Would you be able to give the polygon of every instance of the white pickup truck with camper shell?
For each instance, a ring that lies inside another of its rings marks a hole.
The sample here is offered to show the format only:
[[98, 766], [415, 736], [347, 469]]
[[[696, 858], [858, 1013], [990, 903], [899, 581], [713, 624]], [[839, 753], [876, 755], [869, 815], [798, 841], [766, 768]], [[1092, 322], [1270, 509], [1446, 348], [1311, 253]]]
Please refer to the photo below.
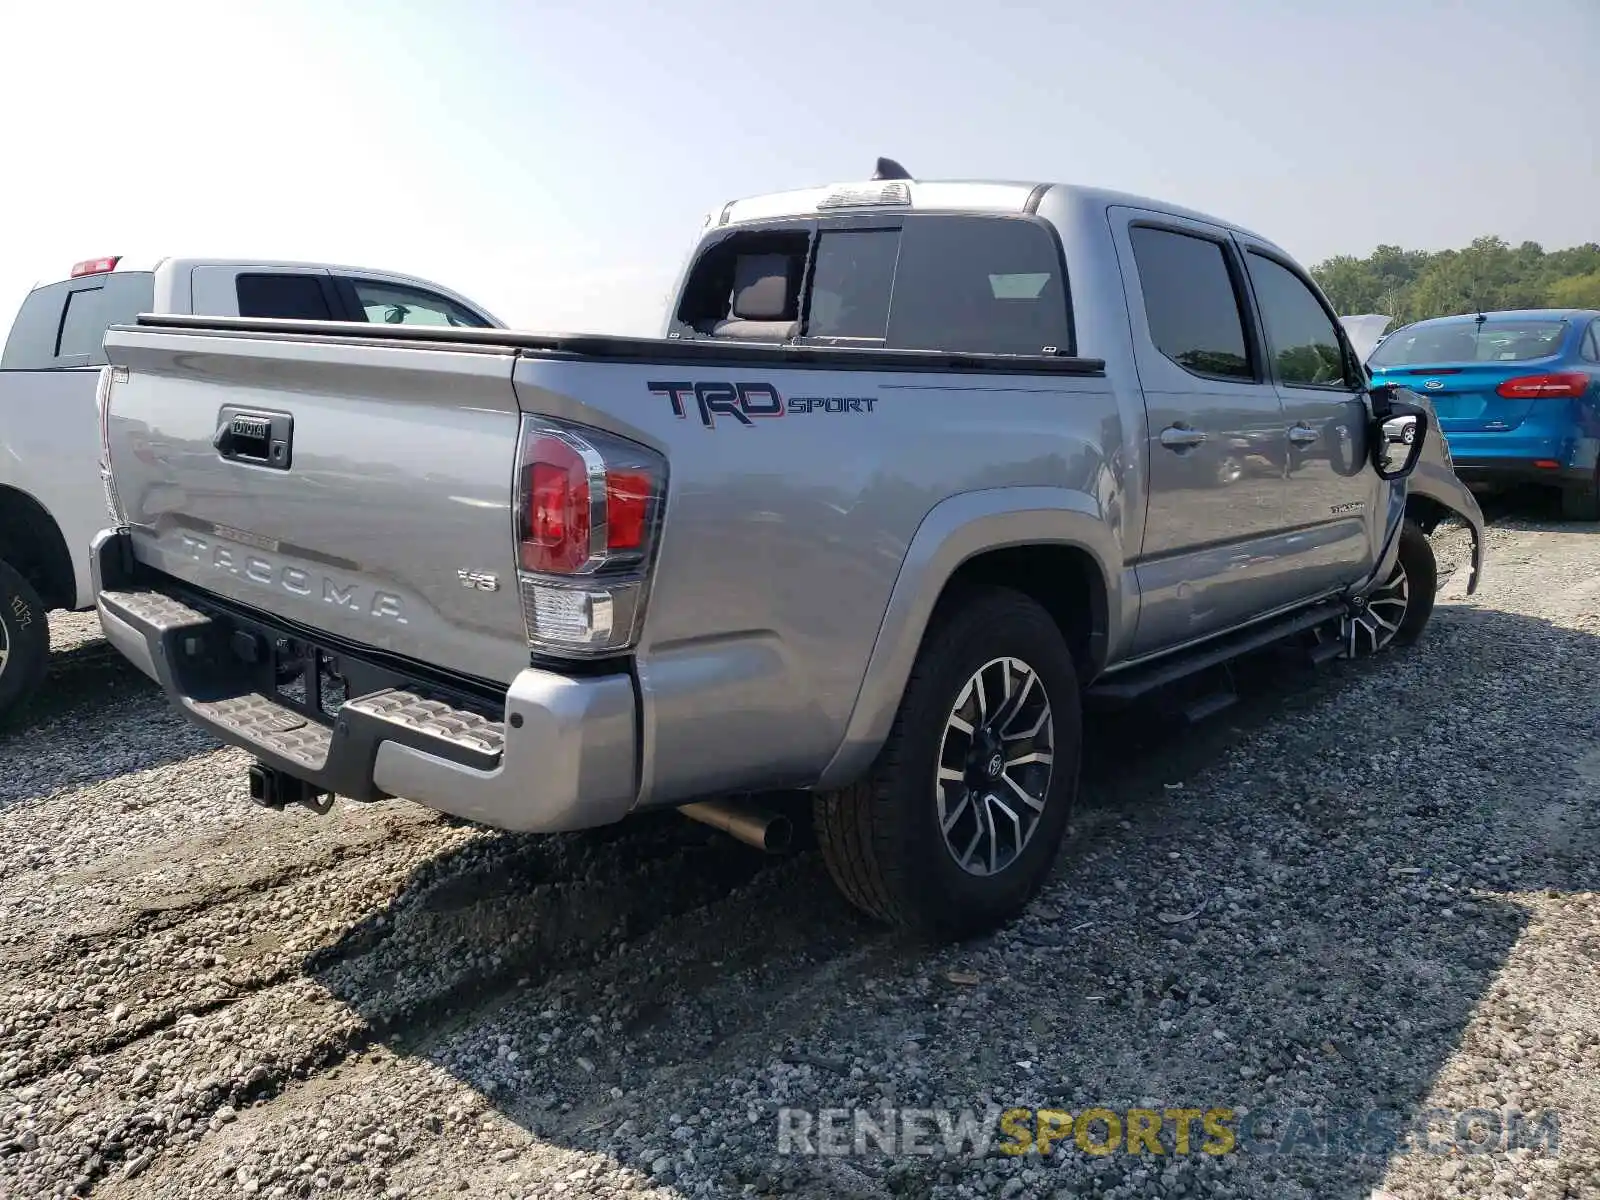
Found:
[[753, 798], [766, 790], [808, 789], [822, 855], [845, 897], [874, 918], [950, 935], [1003, 921], [1034, 894], [1057, 855], [1077, 787], [1084, 701], [1131, 701], [1263, 647], [1300, 644], [1309, 660], [1368, 654], [1418, 639], [1433, 608], [1438, 573], [1428, 532], [1452, 514], [1472, 530], [1471, 591], [1481, 574], [1483, 517], [1445, 458], [1427, 403], [1400, 387], [1375, 387], [1320, 290], [1284, 250], [1235, 224], [1157, 200], [1046, 182], [922, 182], [883, 162], [876, 179], [733, 201], [712, 213], [685, 266], [660, 339], [151, 315], [109, 330], [101, 405], [114, 520], [95, 542], [98, 607], [107, 636], [194, 722], [253, 754], [252, 797], [269, 805], [401, 797], [502, 830], [555, 831], [603, 825], [669, 806], [768, 845], [781, 818]]
[[105, 521], [106, 501], [99, 473], [99, 435], [95, 425], [95, 388], [104, 357], [101, 340], [107, 327], [147, 312], [346, 321], [467, 328], [501, 327], [501, 322], [474, 302], [436, 283], [388, 271], [320, 263], [168, 257], [140, 263], [124, 257], [104, 257], [76, 263], [68, 277], [33, 288], [20, 306], [0, 357], [0, 716], [34, 692], [47, 666], [49, 610], [82, 610], [94, 606], [88, 545]]

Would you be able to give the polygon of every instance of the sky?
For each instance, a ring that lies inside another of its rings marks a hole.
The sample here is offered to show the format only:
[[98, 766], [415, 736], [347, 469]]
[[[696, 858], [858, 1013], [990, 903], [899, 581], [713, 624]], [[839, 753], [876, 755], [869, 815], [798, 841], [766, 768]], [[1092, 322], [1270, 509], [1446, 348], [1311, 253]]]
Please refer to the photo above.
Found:
[[812, 0], [805, 4], [638, 0], [205, 0], [11, 0], [0, 39], [0, 328], [34, 283], [62, 278], [74, 261], [102, 255], [260, 257], [337, 262], [416, 274], [460, 290], [517, 328], [655, 334], [676, 275], [706, 213], [734, 197], [868, 177], [879, 154], [899, 159], [915, 177], [1077, 182], [1153, 196], [1234, 220], [1277, 242], [1305, 264], [1386, 244], [1440, 250], [1488, 233], [1553, 249], [1600, 239], [1600, 2], [1548, 0], [1530, 10], [1498, 0], [1142, 0], [1138, 5], [1091, 0]]

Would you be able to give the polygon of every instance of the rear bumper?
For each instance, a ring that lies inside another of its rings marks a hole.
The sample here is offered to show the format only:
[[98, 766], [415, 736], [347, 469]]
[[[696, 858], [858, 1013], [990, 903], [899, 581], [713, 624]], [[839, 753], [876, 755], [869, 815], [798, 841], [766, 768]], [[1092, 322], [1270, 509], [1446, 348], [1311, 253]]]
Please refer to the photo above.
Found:
[[638, 793], [638, 721], [633, 679], [625, 674], [573, 677], [531, 668], [518, 674], [502, 696], [464, 700], [391, 664], [356, 661], [360, 676], [386, 685], [348, 697], [332, 717], [320, 719], [284, 699], [238, 648], [265, 639], [302, 636], [267, 616], [228, 609], [170, 587], [172, 582], [136, 566], [125, 534], [109, 529], [96, 538], [92, 555], [98, 616], [110, 644], [160, 685], [178, 712], [225, 742], [243, 748], [263, 762], [335, 795], [366, 801], [398, 796], [467, 820], [506, 830], [550, 832], [612, 824], [630, 812]]
[[1462, 481], [1470, 485], [1491, 486], [1509, 486], [1523, 484], [1540, 484], [1554, 486], [1589, 483], [1594, 477], [1594, 468], [1591, 464], [1588, 468], [1569, 466], [1543, 467], [1535, 465], [1535, 460], [1496, 458], [1455, 458], [1455, 470]]
[[1505, 433], [1481, 432], [1459, 432], [1448, 435], [1455, 471], [1464, 482], [1483, 485], [1508, 485], [1530, 483], [1556, 485], [1589, 483], [1593, 480], [1600, 451], [1600, 439], [1575, 436], [1570, 432], [1555, 435], [1522, 430]]

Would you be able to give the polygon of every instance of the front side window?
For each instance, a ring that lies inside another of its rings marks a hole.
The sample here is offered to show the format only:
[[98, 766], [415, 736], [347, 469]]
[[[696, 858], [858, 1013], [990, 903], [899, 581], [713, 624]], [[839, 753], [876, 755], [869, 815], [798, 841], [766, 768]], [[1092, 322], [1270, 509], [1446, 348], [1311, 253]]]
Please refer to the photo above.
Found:
[[883, 341], [886, 334], [900, 240], [898, 230], [834, 230], [822, 232], [818, 238], [805, 333], [809, 337]]
[[1240, 303], [1222, 246], [1209, 238], [1138, 225], [1129, 230], [1146, 318], [1154, 345], [1166, 357], [1186, 371], [1205, 377], [1254, 381], [1255, 372], [1249, 356]]
[[1248, 256], [1248, 267], [1260, 309], [1266, 338], [1279, 381], [1286, 385], [1353, 389], [1357, 385], [1347, 377], [1347, 361], [1335, 321], [1303, 280], [1279, 262], [1252, 250]]
[[437, 294], [405, 286], [360, 279], [352, 279], [358, 305], [370, 323], [487, 328], [487, 321], [458, 304]]

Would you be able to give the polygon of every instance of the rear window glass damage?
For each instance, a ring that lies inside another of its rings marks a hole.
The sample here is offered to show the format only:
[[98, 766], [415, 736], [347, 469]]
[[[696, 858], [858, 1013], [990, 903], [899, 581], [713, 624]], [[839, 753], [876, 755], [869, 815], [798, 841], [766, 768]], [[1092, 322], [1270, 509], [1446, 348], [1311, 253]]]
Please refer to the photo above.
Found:
[[1056, 240], [1042, 222], [1022, 218], [934, 214], [906, 216], [880, 226], [856, 218], [847, 224], [822, 221], [799, 228], [740, 230], [710, 246], [693, 266], [677, 314], [677, 335], [683, 337], [1020, 355], [1073, 352], [1067, 285]]

